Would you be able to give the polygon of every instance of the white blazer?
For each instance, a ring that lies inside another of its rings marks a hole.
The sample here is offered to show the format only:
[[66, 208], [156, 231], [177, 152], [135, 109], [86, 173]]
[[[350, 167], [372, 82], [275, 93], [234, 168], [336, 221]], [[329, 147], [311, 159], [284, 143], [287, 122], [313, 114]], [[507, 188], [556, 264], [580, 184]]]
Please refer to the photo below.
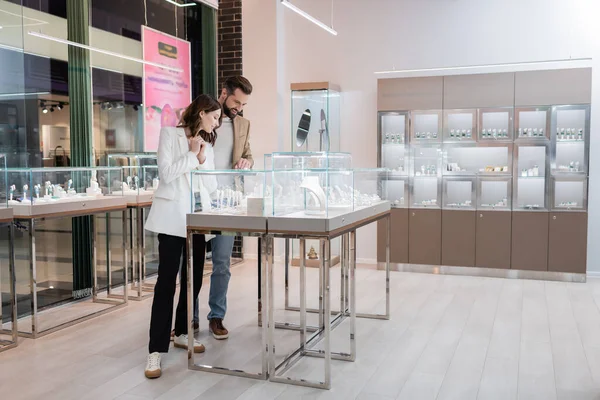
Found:
[[160, 133], [158, 152], [158, 169], [160, 181], [159, 186], [155, 192], [153, 202], [145, 227], [148, 231], [186, 238], [186, 215], [192, 212], [192, 200], [194, 193], [200, 193], [202, 205], [204, 209], [210, 208], [210, 194], [217, 189], [216, 177], [205, 177], [201, 179], [194, 179], [194, 191], [191, 190], [191, 170], [200, 169], [214, 170], [214, 151], [211, 145], [207, 146], [205, 153], [206, 159], [204, 163], [200, 164], [195, 154], [189, 151], [189, 145], [183, 128], [163, 127]]

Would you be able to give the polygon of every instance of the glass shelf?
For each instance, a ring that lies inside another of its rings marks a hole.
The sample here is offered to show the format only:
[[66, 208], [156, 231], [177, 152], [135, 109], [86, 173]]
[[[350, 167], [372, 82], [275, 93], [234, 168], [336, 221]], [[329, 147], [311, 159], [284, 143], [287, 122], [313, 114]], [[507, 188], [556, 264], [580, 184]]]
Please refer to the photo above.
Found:
[[410, 175], [415, 177], [422, 176], [436, 176], [441, 175], [442, 154], [440, 145], [424, 145], [416, 146], [412, 146], [412, 162], [410, 168]]
[[512, 144], [491, 143], [485, 144], [479, 143], [476, 147], [474, 143], [465, 143], [463, 144], [444, 144], [444, 157], [443, 174], [446, 175], [510, 175], [512, 171]]
[[536, 177], [532, 179], [531, 177], [516, 178], [516, 188], [513, 201], [514, 205], [514, 210], [522, 210], [542, 211], [547, 210], [546, 201], [546, 181], [544, 177]]
[[522, 144], [515, 144], [515, 166], [514, 175], [517, 177], [544, 177], [546, 174], [546, 165], [548, 149], [547, 145], [542, 143], [536, 144]]

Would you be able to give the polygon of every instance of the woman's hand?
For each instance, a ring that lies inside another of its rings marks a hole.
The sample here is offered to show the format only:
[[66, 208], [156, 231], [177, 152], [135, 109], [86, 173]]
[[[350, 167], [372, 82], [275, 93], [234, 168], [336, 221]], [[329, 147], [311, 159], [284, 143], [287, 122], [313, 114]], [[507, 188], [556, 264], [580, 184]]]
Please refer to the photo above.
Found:
[[198, 155], [197, 153], [197, 158], [200, 164], [202, 164], [205, 162], [206, 158], [205, 152], [207, 147], [207, 142], [202, 139], [200, 139], [200, 149]]
[[201, 144], [202, 138], [199, 136], [195, 136], [197, 137], [192, 137], [188, 139], [189, 149], [189, 151], [193, 153], [194, 155], [198, 156], [201, 150], [202, 145]]

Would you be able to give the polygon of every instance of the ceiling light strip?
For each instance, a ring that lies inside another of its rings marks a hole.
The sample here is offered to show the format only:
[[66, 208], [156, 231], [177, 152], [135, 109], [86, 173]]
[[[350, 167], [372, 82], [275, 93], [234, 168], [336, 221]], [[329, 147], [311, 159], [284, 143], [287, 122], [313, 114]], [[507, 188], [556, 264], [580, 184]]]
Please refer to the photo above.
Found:
[[182, 4], [177, 2], [173, 0], [165, 0], [165, 1], [174, 5], [178, 7], [185, 7], [194, 6], [197, 4], [191, 3], [184, 3]]
[[0, 94], [0, 97], [11, 97], [9, 98], [16, 97], [28, 96], [47, 95], [51, 93], [49, 92], [22, 92], [20, 93], [4, 93]]
[[335, 30], [309, 14], [295, 6], [287, 0], [281, 0], [281, 3], [288, 8], [293, 11], [320, 27], [328, 32], [333, 35], [339, 34]]
[[65, 44], [95, 52], [101, 53], [107, 55], [143, 64], [157, 67], [176, 72], [183, 72], [182, 69], [144, 60], [137, 58], [128, 56], [114, 52], [85, 45], [75, 42], [47, 35], [38, 32], [30, 31], [29, 30], [28, 34], [35, 37], [60, 43]]
[[538, 66], [550, 66], [554, 64], [574, 64], [570, 66], [574, 68], [580, 63], [580, 68], [583, 68], [591, 66], [591, 58], [578, 58], [576, 59], [564, 59], [511, 63], [505, 63], [478, 65], [467, 66], [445, 67], [429, 68], [415, 69], [395, 70], [377, 71], [373, 74], [380, 75], [415, 75], [419, 74], [432, 75], [439, 73], [451, 71], [455, 72], [477, 70], [483, 73], [485, 70], [498, 69], [514, 70], [515, 69], [531, 70]]

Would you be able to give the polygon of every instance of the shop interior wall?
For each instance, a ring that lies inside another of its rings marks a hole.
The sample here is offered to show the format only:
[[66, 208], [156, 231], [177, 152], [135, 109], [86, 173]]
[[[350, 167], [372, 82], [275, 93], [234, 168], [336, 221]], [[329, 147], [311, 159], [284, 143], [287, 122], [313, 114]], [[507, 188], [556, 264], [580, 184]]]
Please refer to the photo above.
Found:
[[[600, 12], [600, 4], [594, 0], [457, 0], [451, 1], [429, 0], [333, 0], [333, 24], [339, 35], [333, 36], [281, 6], [279, 0], [244, 0], [243, 5], [243, 56], [244, 74], [252, 81], [256, 93], [244, 114], [252, 121], [253, 148], [258, 160], [267, 152], [290, 149], [290, 95], [289, 86], [290, 82], [330, 81], [340, 85], [343, 92], [341, 110], [341, 149], [352, 153], [355, 167], [375, 167], [377, 155], [377, 78], [374, 71], [437, 68], [508, 63], [516, 63], [578, 58], [593, 58], [592, 112], [589, 199], [588, 271], [600, 273], [600, 247], [592, 245], [600, 240], [600, 186], [600, 159], [594, 155], [600, 153], [600, 137], [596, 132], [600, 127], [600, 42], [594, 39], [600, 36], [600, 25], [594, 19]], [[361, 229], [358, 235], [358, 259], [372, 263], [376, 258], [376, 230], [374, 226]], [[328, 24], [332, 17], [331, 0], [292, 0], [294, 4]]]

